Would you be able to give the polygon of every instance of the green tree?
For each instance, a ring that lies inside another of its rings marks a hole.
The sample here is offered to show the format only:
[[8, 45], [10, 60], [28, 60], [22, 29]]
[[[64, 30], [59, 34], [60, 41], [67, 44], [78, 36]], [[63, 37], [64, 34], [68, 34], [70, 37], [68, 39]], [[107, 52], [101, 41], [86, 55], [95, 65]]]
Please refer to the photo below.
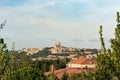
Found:
[[80, 76], [81, 78], [81, 73], [74, 73], [70, 75], [68, 79], [69, 80], [79, 80]]
[[52, 73], [50, 73], [47, 77], [47, 79], [45, 80], [60, 80]]
[[66, 70], [65, 68], [64, 73], [61, 79], [62, 80], [68, 80], [68, 76], [69, 77], [67, 73], [66, 74]]
[[120, 79], [120, 74], [119, 76], [120, 72], [120, 18], [119, 20], [120, 16], [118, 11], [117, 13], [117, 21], [116, 19], [117, 23], [117, 27], [115, 29], [115, 38], [114, 38], [110, 40], [111, 46], [108, 50], [107, 48], [106, 50], [104, 40], [102, 34], [102, 26], [100, 26], [100, 30], [99, 34], [100, 32], [100, 37], [102, 48], [102, 54], [100, 54], [97, 58], [97, 63], [98, 61], [97, 65], [96, 78], [98, 80], [104, 80], [102, 79], [107, 80], [113, 79], [111, 80], [116, 80]]
[[[3, 79], [3, 80], [6, 79], [8, 72], [10, 75], [11, 71], [10, 73], [11, 67], [11, 65], [8, 65], [12, 62], [10, 60], [11, 58], [6, 45], [4, 42], [4, 39], [2, 38], [0, 38], [0, 80]], [[6, 21], [0, 25], [0, 29], [3, 29], [3, 26], [5, 26]]]
[[30, 67], [23, 67], [25, 68], [18, 69], [14, 75], [14, 80], [45, 80], [45, 75], [44, 77], [43, 71], [42, 73], [39, 69]]
[[[25, 62], [22, 64], [18, 63], [19, 59], [18, 57], [17, 59], [16, 52], [14, 49], [14, 46], [13, 46], [11, 51], [8, 51], [6, 44], [4, 43], [4, 39], [2, 38], [0, 38], [0, 80], [45, 80], [45, 75], [44, 77], [43, 71], [42, 73], [39, 69], [30, 67], [30, 59], [27, 57], [20, 59], [21, 62], [21, 60]], [[6, 21], [0, 25], [0, 29], [4, 28], [2, 27], [5, 26]], [[17, 67], [16, 69], [16, 64], [20, 64], [21, 66], [22, 67]], [[27, 66], [29, 67], [26, 67]]]
[[47, 80], [58, 80], [58, 79], [54, 74], [54, 65], [51, 65], [51, 71], [49, 75], [47, 76]]
[[70, 80], [95, 80], [95, 74], [88, 70], [88, 71], [81, 73], [75, 73], [71, 74], [69, 78], [67, 79]]

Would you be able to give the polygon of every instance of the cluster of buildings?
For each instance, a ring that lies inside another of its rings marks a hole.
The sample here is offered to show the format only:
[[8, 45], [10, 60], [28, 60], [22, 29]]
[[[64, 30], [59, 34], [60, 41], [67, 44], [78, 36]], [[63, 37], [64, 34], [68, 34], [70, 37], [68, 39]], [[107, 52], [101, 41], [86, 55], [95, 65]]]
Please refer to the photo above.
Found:
[[73, 53], [78, 49], [70, 47], [66, 47], [62, 46], [60, 42], [57, 44], [56, 42], [51, 49], [50, 48], [51, 53], [56, 54], [69, 53]]
[[18, 51], [18, 53], [22, 52], [26, 52], [28, 56], [29, 55], [30, 55], [38, 53], [38, 52], [43, 50], [45, 48], [23, 48], [23, 49]]
[[[69, 54], [79, 52], [86, 54], [91, 54], [98, 53], [101, 51], [97, 49], [80, 48], [66, 47], [62, 46], [60, 42], [58, 43], [54, 43], [53, 47], [47, 47], [49, 51], [51, 51], [52, 54], [58, 54], [71, 53]], [[21, 50], [18, 51], [21, 52], [23, 51], [29, 54], [34, 54], [47, 48], [24, 48]]]
[[62, 46], [60, 42], [59, 43], [55, 43], [53, 46], [53, 47], [50, 48], [51, 53], [54, 54], [65, 54], [66, 53], [71, 54], [75, 53], [88, 54], [86, 55], [91, 54], [96, 54], [101, 52], [101, 50], [97, 49], [81, 48], [77, 48], [67, 47]]
[[76, 59], [77, 58], [77, 54], [70, 54], [68, 55], [49, 55], [45, 57], [32, 58], [32, 61], [41, 60], [57, 60], [58, 58], [61, 59], [67, 59], [71, 60], [72, 59]]
[[[38, 60], [48, 59], [47, 60], [53, 59], [54, 60], [58, 58], [63, 59], [68, 58], [69, 59], [73, 59], [71, 60], [76, 59], [76, 56], [77, 58], [79, 54], [84, 55], [88, 58], [96, 57], [95, 58], [98, 56], [96, 55], [100, 53], [100, 50], [96, 49], [81, 48], [77, 48], [67, 47], [62, 46], [60, 42], [59, 43], [55, 43], [53, 46], [53, 47], [39, 48], [24, 48], [21, 50], [19, 50], [19, 53], [22, 52], [28, 53], [26, 54], [29, 55], [35, 54], [41, 51], [46, 50], [50, 51], [52, 53], [48, 55], [49, 56], [43, 57], [39, 56], [35, 57], [32, 59], [33, 61]], [[57, 58], [56, 56], [57, 54]]]
[[[70, 75], [69, 76], [74, 73], [82, 73], [87, 71], [88, 70], [89, 70], [94, 73], [96, 71], [96, 67], [97, 61], [95, 60], [84, 57], [79, 57], [79, 58], [68, 63], [66, 68], [62, 69], [56, 70], [53, 69], [53, 65], [51, 70], [54, 70], [52, 72], [53, 72], [55, 76], [57, 76], [60, 80], [63, 75], [66, 70], [66, 74]], [[44, 73], [47, 77], [51, 72], [46, 72]]]

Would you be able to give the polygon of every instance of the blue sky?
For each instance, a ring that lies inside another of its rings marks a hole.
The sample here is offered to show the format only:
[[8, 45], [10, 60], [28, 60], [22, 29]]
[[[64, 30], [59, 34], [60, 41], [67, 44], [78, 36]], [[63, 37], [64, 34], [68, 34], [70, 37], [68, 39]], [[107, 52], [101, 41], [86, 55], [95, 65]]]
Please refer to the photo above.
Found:
[[9, 50], [12, 46], [12, 42], [15, 42], [16, 49], [26, 48], [31, 47], [44, 47], [51, 46], [56, 42], [60, 42], [65, 46], [70, 47], [91, 48], [100, 48], [99, 34], [98, 33], [99, 29], [99, 25], [102, 24], [103, 26], [103, 33], [107, 44], [105, 45], [109, 46], [108, 43], [110, 39], [114, 37], [114, 29], [116, 26], [116, 21], [115, 23], [116, 17], [116, 12], [120, 10], [120, 4], [119, 6], [120, 1], [116, 0], [0, 0], [0, 20], [1, 24], [4, 20], [7, 20], [7, 23], [5, 27], [1, 32], [1, 37], [3, 37], [8, 45]]

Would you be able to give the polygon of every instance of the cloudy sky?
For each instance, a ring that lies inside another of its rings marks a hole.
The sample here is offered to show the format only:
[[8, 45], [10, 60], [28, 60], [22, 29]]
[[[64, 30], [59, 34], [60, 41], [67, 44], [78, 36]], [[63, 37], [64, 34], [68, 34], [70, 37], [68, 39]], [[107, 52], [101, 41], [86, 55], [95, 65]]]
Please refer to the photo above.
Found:
[[108, 43], [110, 39], [110, 38], [114, 37], [114, 29], [116, 26], [116, 12], [120, 10], [120, 0], [0, 0], [0, 20], [1, 24], [4, 20], [7, 20], [6, 26], [4, 28], [0, 33], [1, 34], [0, 36], [3, 37], [8, 45], [8, 48], [11, 48], [12, 44], [12, 42], [15, 42], [15, 46], [17, 50], [18, 49], [32, 47], [36, 48], [37, 47], [44, 47], [51, 46], [56, 42], [60, 42], [65, 46], [70, 47], [91, 48], [100, 48], [99, 33], [98, 35], [99, 29], [99, 25], [103, 25], [103, 32], [105, 39], [106, 43]]

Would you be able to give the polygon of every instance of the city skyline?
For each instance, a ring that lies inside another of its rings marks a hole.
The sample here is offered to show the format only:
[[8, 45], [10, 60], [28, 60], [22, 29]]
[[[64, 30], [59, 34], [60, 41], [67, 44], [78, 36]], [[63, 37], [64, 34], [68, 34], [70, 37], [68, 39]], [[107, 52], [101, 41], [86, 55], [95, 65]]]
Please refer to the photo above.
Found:
[[120, 1], [116, 0], [105, 0], [107, 1], [101, 0], [19, 0], [2, 0], [0, 4], [0, 12], [1, 10], [0, 16], [0, 20], [1, 24], [4, 20], [7, 20], [6, 26], [4, 28], [0, 33], [2, 34], [0, 36], [4, 38], [6, 43], [8, 44], [8, 48], [11, 48], [12, 44], [12, 42], [15, 42], [15, 45], [16, 49], [26, 48], [33, 47], [47, 47], [52, 46], [56, 42], [60, 42], [65, 46], [73, 47], [88, 48], [100, 48], [99, 31], [99, 27], [102, 23], [103, 27], [103, 35], [108, 47], [109, 40], [114, 37], [114, 30], [116, 26], [116, 11], [120, 11], [120, 7], [119, 3]]

